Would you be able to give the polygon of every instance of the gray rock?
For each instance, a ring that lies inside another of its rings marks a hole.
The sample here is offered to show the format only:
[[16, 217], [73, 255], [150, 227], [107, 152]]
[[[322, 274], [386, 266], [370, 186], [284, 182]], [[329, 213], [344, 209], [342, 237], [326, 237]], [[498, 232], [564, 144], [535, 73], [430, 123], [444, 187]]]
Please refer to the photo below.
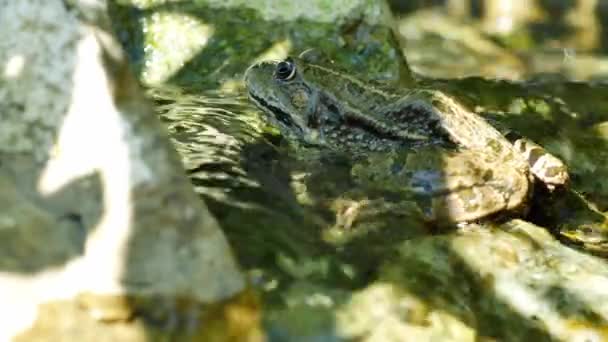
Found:
[[[89, 336], [110, 336], [80, 329], [77, 321], [106, 322], [122, 322], [122, 329], [140, 329], [159, 324], [166, 331], [196, 331], [202, 305], [219, 302], [240, 293], [245, 284], [225, 238], [217, 223], [194, 192], [169, 141], [131, 74], [119, 46], [109, 32], [105, 15], [105, 2], [66, 2], [29, 0], [17, 2], [2, 1], [0, 36], [0, 122], [0, 235], [0, 301], [6, 305], [0, 312], [3, 327], [0, 339], [7, 340], [37, 322], [35, 328], [20, 336], [28, 341], [37, 337], [36, 328], [43, 328], [45, 338], [60, 337], [64, 340], [89, 340]], [[116, 329], [110, 324], [92, 324], [97, 329]], [[124, 322], [135, 317], [139, 323], [130, 325]]]

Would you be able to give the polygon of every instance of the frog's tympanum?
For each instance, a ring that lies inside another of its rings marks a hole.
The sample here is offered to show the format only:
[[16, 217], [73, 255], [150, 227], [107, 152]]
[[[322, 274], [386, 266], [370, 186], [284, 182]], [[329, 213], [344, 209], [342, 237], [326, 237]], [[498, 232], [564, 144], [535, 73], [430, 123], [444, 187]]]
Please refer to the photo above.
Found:
[[398, 89], [390, 92], [383, 86], [367, 83], [330, 68], [310, 63], [301, 58], [288, 58], [282, 61], [266, 61], [255, 64], [246, 71], [245, 80], [250, 97], [280, 129], [283, 135], [303, 143], [342, 152], [365, 161], [352, 167], [353, 177], [362, 182], [371, 180], [388, 187], [410, 192], [426, 204], [424, 210], [431, 219], [452, 222], [472, 221], [498, 213], [511, 212], [517, 213], [525, 210], [535, 178], [550, 189], [565, 184], [569, 179], [564, 163], [527, 139], [518, 139], [513, 143], [485, 120], [442, 92], [430, 89]]

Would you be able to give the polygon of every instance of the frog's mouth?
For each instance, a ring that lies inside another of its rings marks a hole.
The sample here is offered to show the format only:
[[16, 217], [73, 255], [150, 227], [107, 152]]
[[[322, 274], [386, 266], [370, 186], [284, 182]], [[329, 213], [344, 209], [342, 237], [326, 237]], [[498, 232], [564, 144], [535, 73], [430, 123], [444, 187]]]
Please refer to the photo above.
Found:
[[304, 136], [304, 129], [295, 121], [294, 121], [293, 117], [281, 109], [277, 107], [270, 104], [266, 101], [260, 97], [256, 96], [253, 92], [249, 92], [249, 96], [252, 101], [256, 103], [257, 106], [272, 114], [276, 119], [284, 125], [291, 130], [295, 130], [300, 136]]

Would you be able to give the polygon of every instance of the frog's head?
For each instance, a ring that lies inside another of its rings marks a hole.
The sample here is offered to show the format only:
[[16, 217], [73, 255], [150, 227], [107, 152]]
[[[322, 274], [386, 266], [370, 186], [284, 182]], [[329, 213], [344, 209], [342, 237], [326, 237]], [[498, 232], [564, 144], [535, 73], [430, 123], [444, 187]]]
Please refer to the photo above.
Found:
[[303, 73], [305, 66], [301, 60], [288, 57], [282, 61], [265, 61], [255, 64], [248, 68], [245, 74], [245, 83], [252, 101], [261, 109], [268, 114], [270, 120], [277, 124], [284, 135], [302, 140], [308, 143], [315, 144], [321, 143], [315, 123], [319, 105], [319, 94], [315, 87], [308, 84], [304, 78]]

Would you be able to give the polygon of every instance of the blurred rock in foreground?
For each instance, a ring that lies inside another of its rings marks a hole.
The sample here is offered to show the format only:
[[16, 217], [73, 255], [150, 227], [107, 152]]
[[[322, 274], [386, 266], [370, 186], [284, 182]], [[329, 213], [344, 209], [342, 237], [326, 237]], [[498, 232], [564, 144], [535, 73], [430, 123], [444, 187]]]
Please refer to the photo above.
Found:
[[261, 338], [257, 329], [257, 299], [243, 292], [244, 280], [218, 224], [192, 190], [175, 153], [129, 71], [121, 50], [107, 30], [105, 2], [28, 0], [19, 2], [1, 1], [0, 19], [0, 207], [0, 300], [2, 304], [0, 339], [84, 341], [103, 340], [145, 340], [157, 338], [195, 337], [201, 340], [221, 339], [255, 340]]

